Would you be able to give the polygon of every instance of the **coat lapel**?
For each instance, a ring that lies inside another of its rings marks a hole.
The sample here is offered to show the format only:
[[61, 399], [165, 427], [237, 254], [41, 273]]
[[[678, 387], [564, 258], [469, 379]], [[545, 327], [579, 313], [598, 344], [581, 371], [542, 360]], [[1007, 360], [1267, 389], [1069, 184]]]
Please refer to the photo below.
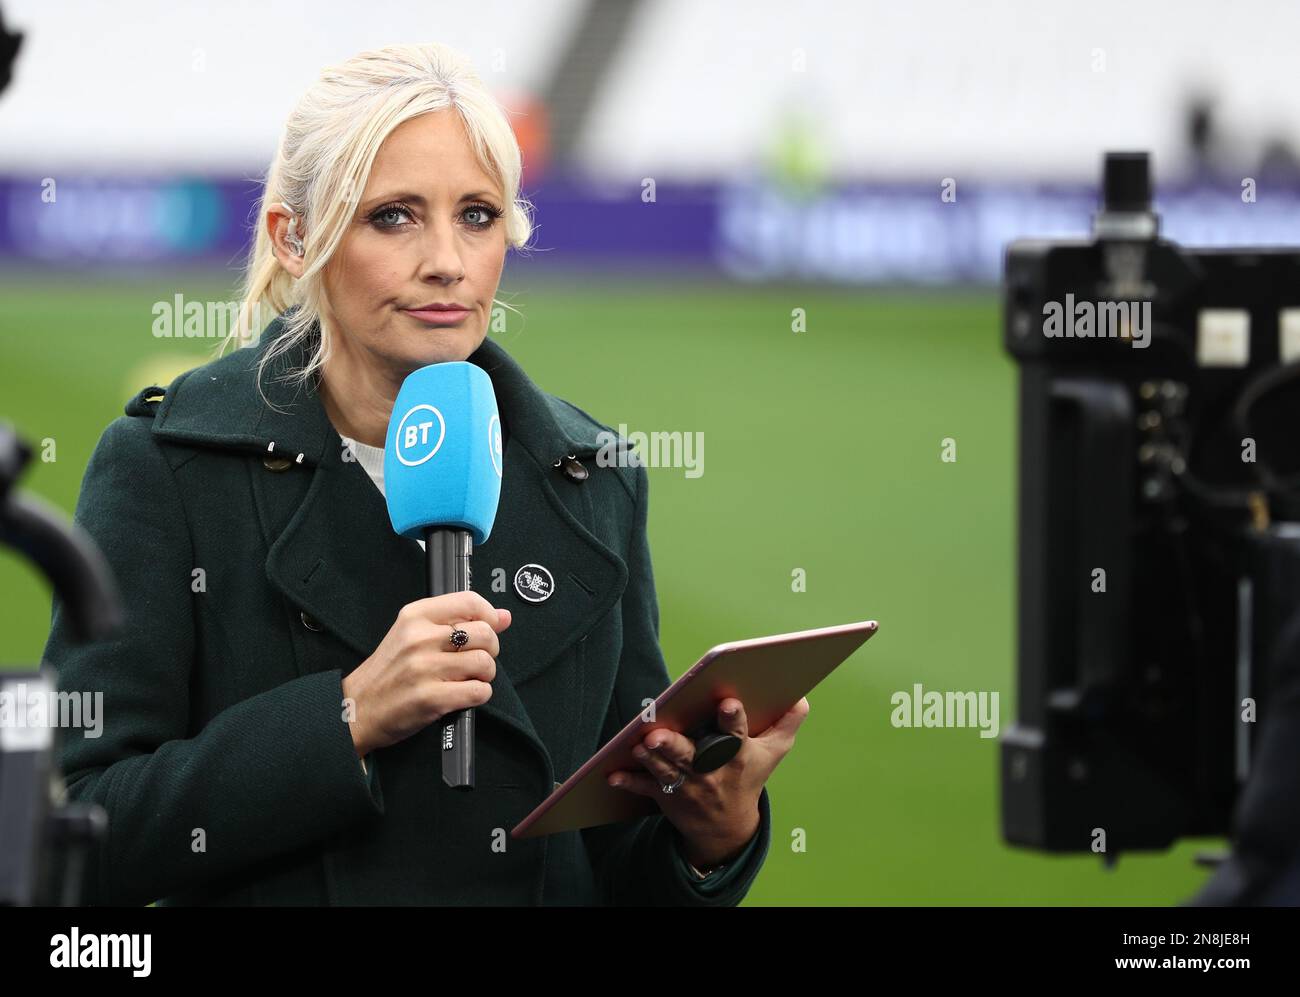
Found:
[[[240, 350], [174, 381], [156, 415], [154, 430], [162, 438], [288, 458], [295, 464], [281, 473], [268, 472], [261, 461], [251, 464], [254, 497], [270, 549], [265, 568], [272, 584], [363, 660], [379, 645], [403, 605], [424, 597], [424, 554], [418, 543], [393, 532], [384, 499], [358, 463], [344, 459], [343, 442], [330, 423], [313, 385], [293, 390], [275, 377], [305, 360], [301, 346], [276, 358], [263, 384], [269, 407], [255, 389], [253, 349]], [[542, 393], [499, 345], [487, 338], [469, 360], [483, 367], [492, 380], [507, 433], [500, 504], [489, 539], [472, 553], [472, 587], [493, 604], [511, 609], [513, 623], [502, 635], [493, 697], [480, 710], [520, 734], [539, 751], [552, 772], [550, 756], [529, 716], [520, 687], [542, 674], [615, 605], [626, 587], [627, 564], [586, 526], [556, 490], [584, 487], [570, 481], [552, 464], [563, 455], [592, 456], [599, 448], [598, 425]], [[543, 602], [525, 602], [512, 584], [519, 567], [541, 563], [554, 577], [553, 594]], [[259, 357], [283, 328], [279, 318], [264, 332], [256, 352]]]

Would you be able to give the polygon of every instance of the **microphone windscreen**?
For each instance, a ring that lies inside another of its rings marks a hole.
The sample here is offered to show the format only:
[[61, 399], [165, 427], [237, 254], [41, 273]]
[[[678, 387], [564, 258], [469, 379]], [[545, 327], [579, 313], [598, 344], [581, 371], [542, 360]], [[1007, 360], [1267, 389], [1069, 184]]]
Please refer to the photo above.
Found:
[[491, 532], [499, 502], [503, 464], [502, 434], [496, 398], [490, 377], [481, 367], [463, 360], [429, 365], [411, 372], [403, 383], [393, 407], [387, 432], [384, 461], [385, 496], [392, 525], [397, 534], [423, 540], [423, 530], [430, 526], [460, 527], [470, 531], [475, 546], [485, 543]]

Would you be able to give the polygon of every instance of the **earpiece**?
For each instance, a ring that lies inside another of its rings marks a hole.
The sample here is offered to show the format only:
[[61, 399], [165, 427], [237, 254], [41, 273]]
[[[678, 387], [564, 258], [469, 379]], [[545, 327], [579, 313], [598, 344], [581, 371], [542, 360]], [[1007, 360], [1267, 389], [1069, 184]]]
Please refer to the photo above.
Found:
[[284, 202], [279, 202], [281, 207], [288, 211], [290, 216], [286, 239], [295, 255], [300, 257], [305, 255], [305, 247], [301, 237], [297, 235], [296, 230], [298, 219], [297, 214]]
[[297, 216], [295, 215], [290, 218], [286, 239], [296, 255], [301, 257], [305, 255], [305, 247], [301, 238], [296, 234]]

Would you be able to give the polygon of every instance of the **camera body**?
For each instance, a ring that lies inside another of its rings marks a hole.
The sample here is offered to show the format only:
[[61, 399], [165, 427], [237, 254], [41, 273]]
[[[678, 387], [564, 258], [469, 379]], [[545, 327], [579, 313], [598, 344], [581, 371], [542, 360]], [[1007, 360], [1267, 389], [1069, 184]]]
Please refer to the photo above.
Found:
[[1288, 593], [1300, 591], [1300, 520], [1287, 476], [1300, 467], [1293, 440], [1300, 404], [1285, 392], [1300, 357], [1300, 249], [1188, 250], [1159, 237], [1145, 153], [1107, 156], [1103, 200], [1091, 240], [1011, 243], [1005, 257], [1004, 345], [1019, 367], [1018, 618], [1017, 716], [1001, 743], [1002, 827], [1007, 842], [1053, 852], [1094, 851], [1111, 858], [1123, 850], [1165, 848], [1179, 836], [1227, 834], [1237, 793], [1250, 772], [1260, 701], [1268, 695], [1270, 650], [1289, 613]]

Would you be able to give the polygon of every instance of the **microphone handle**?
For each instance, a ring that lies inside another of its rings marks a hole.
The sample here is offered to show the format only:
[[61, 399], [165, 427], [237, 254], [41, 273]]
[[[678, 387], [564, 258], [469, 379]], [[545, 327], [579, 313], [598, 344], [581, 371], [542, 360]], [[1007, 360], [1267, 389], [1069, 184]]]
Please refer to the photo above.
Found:
[[[469, 531], [454, 527], [432, 526], [425, 528], [427, 587], [430, 596], [470, 590], [472, 541]], [[443, 782], [453, 789], [469, 790], [474, 788], [474, 708], [467, 708], [444, 715], [439, 721]]]

